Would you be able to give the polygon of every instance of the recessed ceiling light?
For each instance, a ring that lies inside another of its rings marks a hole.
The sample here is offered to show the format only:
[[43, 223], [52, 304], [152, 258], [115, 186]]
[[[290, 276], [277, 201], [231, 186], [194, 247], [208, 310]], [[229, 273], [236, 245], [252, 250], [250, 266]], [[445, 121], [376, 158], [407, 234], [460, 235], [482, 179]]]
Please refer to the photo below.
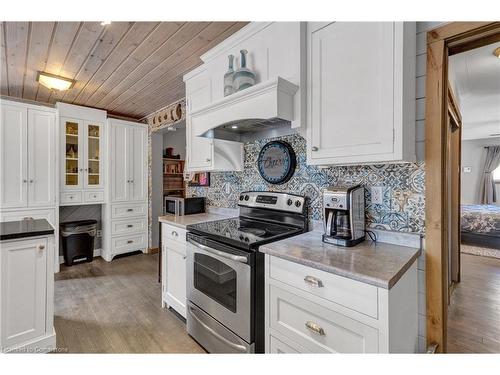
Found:
[[232, 125], [231, 127], [232, 129], [236, 129], [239, 127], [236, 125]]
[[494, 55], [498, 58], [500, 58], [500, 47], [499, 47], [495, 49], [493, 53], [493, 55]]
[[101, 23], [101, 27], [102, 26], [110, 25], [111, 23], [111, 21], [102, 21]]
[[63, 91], [72, 88], [75, 83], [75, 80], [52, 74], [45, 72], [39, 71], [36, 80], [42, 85], [52, 90]]

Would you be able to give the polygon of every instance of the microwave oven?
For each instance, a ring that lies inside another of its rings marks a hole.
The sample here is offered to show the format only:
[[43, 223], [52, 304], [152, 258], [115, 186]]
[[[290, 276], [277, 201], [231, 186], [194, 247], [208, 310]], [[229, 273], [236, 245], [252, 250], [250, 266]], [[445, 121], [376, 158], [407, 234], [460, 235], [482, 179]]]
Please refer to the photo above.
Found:
[[180, 197], [164, 196], [164, 214], [173, 214], [177, 216], [187, 215], [192, 214], [205, 213], [205, 197], [198, 197], [184, 198]]

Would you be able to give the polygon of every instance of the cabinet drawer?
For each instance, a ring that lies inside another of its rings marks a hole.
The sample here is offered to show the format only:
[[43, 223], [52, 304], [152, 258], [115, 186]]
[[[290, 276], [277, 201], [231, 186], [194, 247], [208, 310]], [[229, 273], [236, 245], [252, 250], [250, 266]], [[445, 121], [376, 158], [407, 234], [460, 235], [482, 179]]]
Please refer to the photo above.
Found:
[[162, 243], [166, 244], [168, 247], [168, 245], [171, 241], [178, 242], [184, 244], [186, 243], [186, 235], [187, 231], [184, 229], [171, 225], [167, 224], [163, 224], [162, 229]]
[[288, 339], [287, 338], [286, 343], [278, 338], [271, 334], [269, 338], [269, 349], [268, 353], [275, 354], [292, 354], [307, 353], [307, 351], [300, 347], [295, 343]]
[[371, 353], [378, 352], [378, 330], [339, 313], [335, 312], [306, 299], [300, 297], [273, 285], [269, 285], [268, 301], [270, 308], [269, 324], [272, 329], [295, 341], [300, 345], [314, 353], [330, 352], [339, 353]]
[[111, 235], [125, 235], [136, 232], [143, 232], [147, 230], [147, 218], [134, 218], [136, 219], [131, 219], [115, 221], [112, 221], [111, 226]]
[[104, 192], [102, 191], [96, 191], [94, 192], [84, 192], [84, 201], [87, 202], [104, 202]]
[[378, 318], [378, 294], [377, 287], [309, 267], [276, 257], [270, 256], [270, 278], [277, 280], [343, 306], [374, 318]]
[[129, 217], [147, 215], [147, 205], [143, 203], [127, 203], [129, 204], [112, 205], [112, 219], [125, 218]]
[[60, 194], [60, 202], [61, 204], [65, 204], [82, 203], [82, 192], [64, 192]]
[[147, 234], [132, 234], [132, 235], [117, 237], [112, 237], [112, 254], [119, 254], [132, 251], [141, 250], [145, 249], [147, 246]]

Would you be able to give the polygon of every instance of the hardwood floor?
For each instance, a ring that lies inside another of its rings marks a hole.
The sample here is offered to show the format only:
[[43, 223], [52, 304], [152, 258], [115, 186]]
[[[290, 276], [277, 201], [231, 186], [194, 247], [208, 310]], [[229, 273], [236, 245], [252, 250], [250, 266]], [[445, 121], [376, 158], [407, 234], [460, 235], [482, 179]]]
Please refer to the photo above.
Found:
[[102, 258], [96, 258], [93, 262], [67, 267], [62, 266], [61, 272], [56, 275], [55, 290], [55, 327], [57, 335], [57, 345], [61, 352], [78, 353], [204, 353], [203, 349], [187, 335], [185, 325], [175, 313], [161, 307], [161, 287], [157, 280], [158, 255], [140, 254], [117, 259], [110, 263], [105, 262]]
[[500, 259], [477, 256], [466, 254], [461, 254], [462, 267], [461, 282], [456, 286], [452, 296], [448, 314], [448, 353], [500, 353]]

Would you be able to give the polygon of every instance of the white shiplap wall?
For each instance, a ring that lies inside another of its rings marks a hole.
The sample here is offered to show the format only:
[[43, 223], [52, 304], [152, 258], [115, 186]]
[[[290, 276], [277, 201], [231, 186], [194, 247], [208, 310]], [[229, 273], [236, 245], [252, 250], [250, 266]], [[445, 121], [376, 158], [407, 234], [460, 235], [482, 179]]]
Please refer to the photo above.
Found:
[[[443, 22], [417, 22], [416, 29], [417, 33], [416, 38], [416, 133], [416, 152], [417, 160], [422, 161], [425, 159], [425, 96], [426, 74], [426, 59], [427, 31], [445, 23]], [[419, 292], [418, 296], [419, 348], [419, 352], [425, 352], [426, 348], [426, 312], [425, 267], [425, 252], [423, 252], [418, 261], [418, 286]]]

